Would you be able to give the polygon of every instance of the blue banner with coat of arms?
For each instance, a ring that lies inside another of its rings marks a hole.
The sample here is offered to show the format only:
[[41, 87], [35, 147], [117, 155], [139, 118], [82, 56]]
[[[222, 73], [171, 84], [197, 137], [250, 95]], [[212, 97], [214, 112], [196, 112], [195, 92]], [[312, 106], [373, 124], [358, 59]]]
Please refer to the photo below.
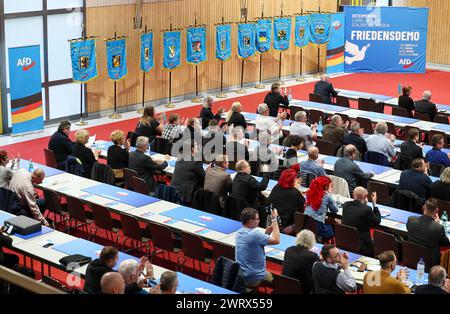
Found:
[[230, 23], [225, 25], [217, 25], [216, 28], [216, 58], [222, 61], [226, 61], [227, 59], [231, 58], [232, 54], [231, 43], [231, 27]]
[[124, 38], [120, 39], [107, 40], [106, 44], [107, 62], [108, 75], [110, 79], [115, 80], [119, 80], [125, 77], [128, 73], [127, 66], [126, 40], [125, 38]]
[[255, 24], [251, 23], [245, 24], [238, 24], [238, 56], [243, 59], [251, 57], [256, 53], [255, 41], [256, 37], [256, 29]]
[[256, 49], [259, 53], [263, 53], [268, 51], [271, 49], [272, 37], [272, 21], [268, 19], [260, 19], [256, 24]]
[[164, 33], [164, 56], [163, 67], [167, 69], [172, 70], [180, 66], [181, 60], [181, 31], [169, 31]]
[[195, 27], [193, 28], [188, 28], [186, 34], [187, 38], [186, 42], [187, 46], [186, 55], [186, 60], [188, 64], [195, 64], [193, 65], [199, 64], [207, 60], [206, 43], [206, 27]]
[[95, 39], [88, 39], [84, 40], [72, 41], [70, 43], [71, 58], [72, 62], [73, 82], [84, 83], [92, 80], [98, 76], [97, 64], [96, 59], [96, 46]]
[[153, 32], [149, 32], [141, 34], [141, 71], [148, 73], [154, 66], [154, 58], [153, 37]]
[[289, 49], [290, 45], [291, 37], [291, 31], [292, 19], [290, 18], [276, 18], [274, 21], [274, 49], [281, 51], [285, 51], [285, 50]]
[[331, 25], [331, 14], [324, 14], [316, 13], [310, 15], [310, 41], [315, 44], [324, 44], [329, 41]]
[[298, 15], [295, 19], [295, 45], [300, 48], [302, 48], [308, 45], [310, 40], [310, 31], [309, 29], [310, 19], [309, 15]]

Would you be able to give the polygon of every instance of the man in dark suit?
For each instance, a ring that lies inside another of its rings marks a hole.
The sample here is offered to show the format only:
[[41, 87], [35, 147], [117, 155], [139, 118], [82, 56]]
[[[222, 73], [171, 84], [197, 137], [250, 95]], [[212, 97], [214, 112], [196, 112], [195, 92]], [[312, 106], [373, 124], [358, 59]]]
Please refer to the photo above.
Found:
[[254, 207], [257, 199], [258, 192], [266, 190], [269, 180], [269, 176], [265, 175], [260, 183], [251, 175], [251, 167], [247, 161], [241, 160], [236, 165], [236, 169], [237, 173], [233, 181], [232, 190], [231, 196], [245, 201], [246, 201], [249, 207]]
[[71, 155], [73, 152], [74, 143], [70, 140], [69, 136], [70, 132], [71, 124], [69, 121], [64, 121], [60, 123], [57, 131], [51, 136], [48, 146], [48, 149], [53, 151], [55, 155], [56, 160], [58, 164], [58, 168], [62, 169], [64, 167], [64, 163], [69, 155]]
[[432, 181], [427, 174], [428, 170], [428, 166], [423, 158], [420, 158], [413, 160], [411, 170], [406, 170], [401, 172], [398, 188], [398, 190], [408, 190], [415, 193], [420, 199], [422, 205], [429, 198], [431, 191], [431, 187]]
[[322, 95], [322, 99], [324, 103], [332, 104], [331, 97], [336, 97], [338, 94], [334, 89], [332, 84], [328, 81], [328, 76], [325, 74], [323, 74], [320, 81], [315, 84], [314, 90], [314, 94]]
[[351, 144], [355, 146], [361, 155], [362, 156], [364, 156], [367, 151], [367, 148], [365, 140], [362, 137], [364, 133], [364, 129], [360, 129], [360, 123], [359, 123], [355, 121], [353, 122], [352, 122], [349, 129], [350, 133], [346, 135], [345, 136], [343, 140], [343, 145], [347, 145]]
[[338, 177], [342, 178], [347, 181], [349, 189], [350, 194], [352, 194], [353, 190], [359, 185], [372, 178], [375, 175], [372, 173], [367, 173], [363, 172], [359, 166], [354, 162], [356, 156], [357, 148], [353, 145], [347, 145], [344, 149], [344, 157], [340, 159], [335, 163], [334, 170], [334, 175]]
[[408, 135], [408, 141], [402, 142], [400, 149], [401, 150], [399, 158], [397, 160], [397, 169], [403, 170], [407, 170], [411, 168], [412, 161], [419, 158], [423, 158], [423, 150], [422, 152], [423, 143], [418, 144], [419, 140], [419, 130], [414, 128], [409, 130]]
[[357, 229], [360, 237], [361, 249], [360, 253], [366, 256], [373, 257], [373, 242], [370, 233], [370, 228], [379, 226], [381, 222], [381, 215], [376, 203], [376, 192], [372, 193], [372, 197], [373, 208], [367, 205], [368, 201], [368, 191], [362, 187], [358, 187], [353, 191], [354, 200], [345, 203], [343, 207], [342, 224], [353, 227]]
[[430, 116], [430, 121], [434, 121], [434, 117], [437, 113], [437, 109], [435, 104], [430, 101], [433, 94], [429, 91], [425, 91], [423, 94], [423, 99], [419, 101], [416, 101], [415, 105], [416, 109], [416, 112], [426, 113]]
[[415, 294], [449, 294], [450, 288], [450, 280], [446, 280], [447, 276], [446, 270], [440, 266], [434, 266], [429, 270], [428, 285], [421, 285], [416, 288]]
[[271, 88], [271, 92], [266, 95], [264, 102], [268, 105], [269, 109], [270, 110], [269, 115], [273, 117], [277, 117], [278, 115], [279, 108], [280, 104], [284, 105], [285, 106], [289, 106], [289, 100], [287, 95], [283, 96], [280, 93], [280, 87], [279, 83], [274, 83]]
[[170, 156], [166, 156], [166, 160], [154, 160], [149, 156], [145, 154], [149, 148], [149, 142], [148, 137], [141, 136], [137, 138], [136, 145], [137, 149], [129, 154], [129, 165], [130, 169], [135, 170], [140, 178], [144, 179], [150, 192], [154, 192], [155, 188], [155, 184], [153, 176], [155, 170], [161, 170], [166, 169], [168, 165], [167, 160], [170, 160]]
[[440, 246], [446, 247], [450, 246], [450, 241], [443, 227], [440, 223], [439, 216], [439, 210], [437, 206], [437, 201], [431, 197], [425, 204], [423, 210], [423, 215], [419, 217], [409, 217], [407, 224], [408, 240], [423, 246], [428, 250], [431, 259], [431, 263], [430, 267], [437, 265], [439, 265], [441, 256], [440, 251]]

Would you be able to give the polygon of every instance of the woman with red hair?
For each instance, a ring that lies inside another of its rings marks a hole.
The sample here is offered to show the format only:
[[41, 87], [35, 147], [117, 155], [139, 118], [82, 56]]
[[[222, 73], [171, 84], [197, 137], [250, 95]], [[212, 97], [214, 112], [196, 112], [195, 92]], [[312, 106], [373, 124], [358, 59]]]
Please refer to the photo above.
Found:
[[273, 189], [269, 197], [269, 200], [273, 207], [276, 208], [281, 219], [282, 227], [282, 232], [286, 234], [294, 234], [294, 216], [296, 211], [303, 212], [304, 209], [305, 199], [300, 190], [301, 179], [297, 176], [297, 172], [293, 169], [287, 169], [282, 172], [277, 185]]
[[317, 223], [318, 237], [330, 238], [334, 236], [334, 230], [332, 226], [325, 223], [328, 210], [332, 213], [337, 213], [338, 209], [336, 204], [332, 197], [332, 189], [331, 178], [324, 176], [320, 176], [311, 182], [310, 188], [307, 194], [307, 199], [306, 203], [305, 214], [313, 218]]

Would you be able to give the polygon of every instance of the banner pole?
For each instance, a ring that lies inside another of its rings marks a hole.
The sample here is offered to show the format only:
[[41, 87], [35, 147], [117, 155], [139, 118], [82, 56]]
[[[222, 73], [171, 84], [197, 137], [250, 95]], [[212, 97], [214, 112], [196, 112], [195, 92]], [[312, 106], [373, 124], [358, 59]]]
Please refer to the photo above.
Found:
[[[83, 118], [83, 83], [81, 83], [80, 86], [80, 121], [75, 125], [79, 126], [85, 126], [88, 124]], [[85, 26], [83, 22], [82, 27], [82, 36], [80, 37], [84, 38], [86, 36], [85, 31]]]
[[[172, 99], [172, 70], [169, 70], [169, 98], [168, 103], [164, 106], [167, 108], [174, 108], [175, 106], [175, 105], [171, 103]], [[169, 19], [171, 20], [170, 25], [170, 27], [169, 31], [171, 31], [173, 30], [173, 26], [172, 21], [173, 17], [171, 16]]]
[[[117, 114], [117, 80], [114, 80], [114, 113], [111, 115], [110, 116], [111, 119], [121, 119], [121, 115], [119, 114]], [[114, 35], [114, 40], [118, 39], [117, 38], [117, 32], [115, 32]]]
[[[279, 77], [278, 81], [279, 85], [284, 85], [285, 83], [285, 82], [281, 80], [282, 64], [282, 51], [280, 51], [279, 64]], [[283, 16], [283, 11], [284, 3], [282, 3], [281, 6], [281, 19]]]
[[224, 77], [224, 61], [221, 61], [221, 80], [220, 93], [215, 97], [220, 98], [227, 98], [227, 96], [224, 92], [223, 94]]
[[[320, 72], [320, 54], [321, 48], [320, 50], [320, 45], [318, 45], [317, 54], [317, 74], [315, 76], [316, 78], [320, 77], [321, 73]], [[318, 13], [321, 13], [321, 7], [320, 0], [319, 1]]]
[[[144, 110], [145, 104], [145, 93], [146, 77], [146, 73], [147, 72], [143, 71], [143, 77], [142, 81], [143, 81], [142, 85], [143, 90], [142, 91], [142, 108], [138, 109], [137, 112], [138, 114], [142, 114]], [[148, 29], [147, 27], [148, 27], [146, 23], [144, 33], [147, 33]]]
[[[300, 48], [300, 77], [295, 80], [298, 82], [303, 82], [306, 80], [303, 77], [303, 48], [304, 47]], [[302, 0], [301, 3], [301, 13], [300, 13], [303, 17], [304, 13], [304, 5]], [[308, 26], [309, 28], [309, 25]]]
[[[263, 63], [263, 53], [260, 53], [259, 64], [260, 67], [259, 72], [259, 84], [256, 85], [255, 88], [260, 89], [264, 89], [265, 87], [265, 86], [262, 81], [262, 77]], [[262, 4], [261, 9], [261, 19], [264, 19], [264, 4]]]
[[[202, 101], [200, 97], [199, 96], [198, 76], [198, 66], [196, 63], [195, 68], [195, 81], [196, 97], [190, 101], [193, 103], [201, 103]], [[195, 16], [194, 27], [197, 27], [197, 12], [195, 12], [194, 15]]]
[[[243, 88], [244, 80], [244, 73], [245, 59], [242, 59], [241, 68], [241, 82], [240, 89], [235, 92], [238, 94], [246, 94], [246, 90]], [[244, 18], [245, 18], [245, 23], [247, 23], [248, 19], [248, 14], [247, 1], [245, 1], [244, 6], [243, 8], [241, 5], [241, 19]]]

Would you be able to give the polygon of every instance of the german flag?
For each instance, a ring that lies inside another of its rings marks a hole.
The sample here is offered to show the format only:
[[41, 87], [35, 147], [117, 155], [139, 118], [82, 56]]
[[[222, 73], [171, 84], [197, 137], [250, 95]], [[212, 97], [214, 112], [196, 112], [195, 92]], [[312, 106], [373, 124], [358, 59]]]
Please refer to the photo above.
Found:
[[12, 123], [15, 124], [21, 123], [33, 120], [42, 116], [43, 115], [42, 102], [42, 93], [40, 92], [35, 94], [21, 99], [11, 100], [11, 105]]

